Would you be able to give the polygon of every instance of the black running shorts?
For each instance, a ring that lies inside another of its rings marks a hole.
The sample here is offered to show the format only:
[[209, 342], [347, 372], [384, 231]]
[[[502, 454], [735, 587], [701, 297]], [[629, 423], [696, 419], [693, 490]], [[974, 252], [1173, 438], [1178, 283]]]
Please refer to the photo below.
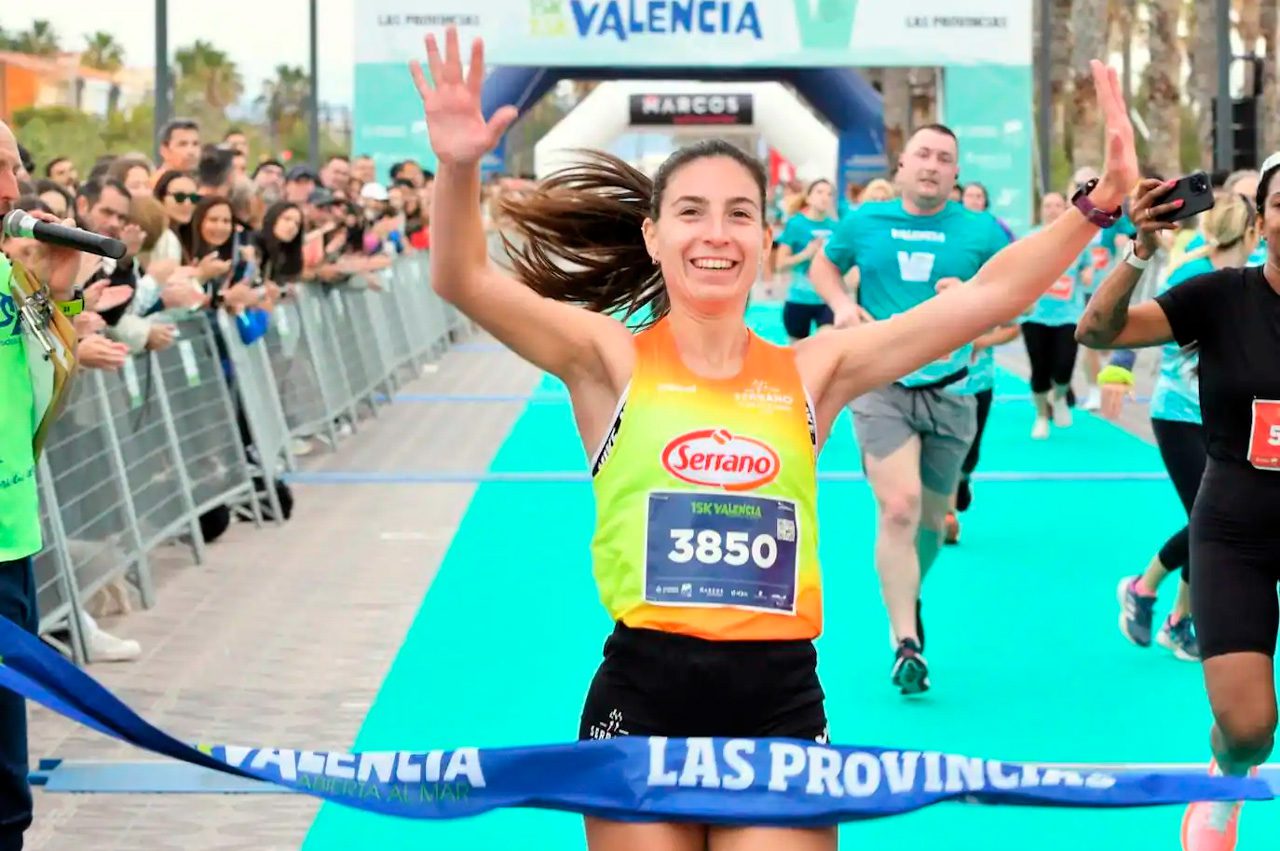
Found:
[[579, 739], [603, 739], [625, 736], [791, 738], [827, 743], [828, 735], [823, 693], [816, 670], [817, 653], [812, 641], [714, 641], [644, 629], [634, 629], [619, 623], [604, 645], [604, 659], [591, 683], [580, 720]]
[[1257, 652], [1274, 657], [1280, 620], [1280, 606], [1277, 601], [1277, 585], [1280, 580], [1280, 524], [1276, 521], [1275, 506], [1280, 503], [1280, 474], [1255, 471], [1209, 459], [1190, 517], [1191, 606], [1202, 659], [1234, 652]]

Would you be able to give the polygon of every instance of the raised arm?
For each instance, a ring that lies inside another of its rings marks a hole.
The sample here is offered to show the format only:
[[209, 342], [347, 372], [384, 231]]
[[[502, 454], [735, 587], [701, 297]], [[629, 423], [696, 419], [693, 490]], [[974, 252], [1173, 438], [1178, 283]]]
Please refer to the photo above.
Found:
[[[1074, 263], [1099, 229], [1074, 207], [1047, 227], [1002, 249], [965, 285], [953, 287], [910, 310], [888, 320], [812, 337], [796, 350], [815, 396], [821, 395], [827, 411], [868, 390], [896, 380], [970, 342], [992, 328], [1013, 321]], [[1116, 72], [1095, 60], [1092, 65], [1096, 93], [1107, 126], [1107, 160], [1104, 175], [1088, 196], [1095, 206], [1106, 211], [1118, 208], [1126, 192], [1137, 180], [1137, 166], [1132, 127], [1128, 119]], [[815, 273], [819, 265], [816, 257], [810, 274], [819, 293], [827, 296]]]
[[[1130, 307], [1132, 292], [1142, 278], [1143, 271], [1124, 261], [1114, 266], [1089, 303], [1077, 326], [1075, 337], [1078, 342], [1093, 349], [1132, 349], [1161, 344], [1172, 340], [1172, 330], [1163, 309], [1152, 299]], [[1182, 200], [1161, 204], [1160, 199], [1176, 182], [1147, 179], [1139, 184], [1131, 210], [1138, 232], [1134, 245], [1135, 255], [1142, 261], [1149, 261], [1159, 247], [1160, 232], [1177, 228], [1176, 223], [1159, 221], [1156, 217], [1181, 205]]]
[[602, 345], [629, 334], [622, 324], [611, 318], [543, 297], [497, 268], [489, 259], [480, 206], [481, 188], [480, 159], [494, 147], [517, 113], [513, 107], [502, 107], [486, 122], [481, 112], [481, 89], [484, 77], [482, 40], [473, 41], [470, 64], [464, 78], [456, 29], [447, 30], [445, 55], [442, 59], [434, 36], [427, 36], [426, 45], [431, 81], [426, 80], [419, 62], [411, 63], [412, 76], [422, 98], [431, 145], [438, 159], [432, 202], [430, 267], [432, 287], [437, 293], [526, 360], [570, 383], [577, 375], [603, 375]]

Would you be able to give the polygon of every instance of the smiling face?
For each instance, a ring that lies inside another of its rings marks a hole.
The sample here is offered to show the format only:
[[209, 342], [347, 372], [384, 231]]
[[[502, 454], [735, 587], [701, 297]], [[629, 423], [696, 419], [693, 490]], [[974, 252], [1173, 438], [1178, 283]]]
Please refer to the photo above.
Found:
[[208, 209], [200, 225], [200, 236], [209, 247], [219, 247], [230, 239], [233, 227], [232, 210], [228, 204], [221, 203], [212, 206]]
[[768, 249], [772, 236], [765, 225], [762, 192], [756, 178], [745, 165], [728, 156], [710, 156], [696, 159], [675, 168], [662, 190], [657, 219], [647, 219], [643, 229], [648, 253], [659, 261], [672, 308], [704, 316], [736, 311], [740, 315], [757, 276], [762, 256]]

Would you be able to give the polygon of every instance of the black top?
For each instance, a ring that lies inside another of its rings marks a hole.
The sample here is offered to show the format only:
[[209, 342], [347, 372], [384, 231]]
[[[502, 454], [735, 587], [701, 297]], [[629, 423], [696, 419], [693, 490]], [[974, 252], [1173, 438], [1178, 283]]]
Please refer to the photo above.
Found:
[[1280, 458], [1280, 296], [1269, 286], [1261, 266], [1241, 269], [1224, 269], [1194, 277], [1156, 297], [1169, 322], [1175, 341], [1180, 345], [1198, 345], [1200, 398], [1208, 457], [1227, 464], [1252, 469], [1260, 465], [1249, 461], [1252, 445], [1254, 458]]

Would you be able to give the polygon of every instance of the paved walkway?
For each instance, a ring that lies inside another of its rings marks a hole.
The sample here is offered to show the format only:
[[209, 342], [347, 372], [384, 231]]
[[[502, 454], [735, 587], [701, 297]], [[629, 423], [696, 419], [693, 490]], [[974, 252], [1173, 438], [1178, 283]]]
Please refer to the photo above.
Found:
[[[207, 564], [196, 567], [180, 548], [158, 552], [153, 558], [158, 604], [151, 610], [101, 620], [108, 630], [142, 642], [143, 658], [130, 664], [93, 664], [91, 673], [147, 718], [182, 740], [294, 747], [348, 747], [355, 737], [468, 505], [474, 484], [396, 484], [296, 485], [296, 514], [284, 528], [237, 525], [208, 549]], [[32, 851], [297, 849], [320, 804], [306, 796], [74, 795], [36, 792], [36, 823], [27, 838]], [[523, 407], [519, 401], [468, 405], [405, 402], [386, 407], [331, 454], [321, 450], [304, 460], [306, 470], [485, 469]], [[496, 347], [477, 342], [445, 355], [436, 368], [402, 389], [403, 393], [523, 394], [536, 386], [538, 373]], [[31, 712], [31, 758], [138, 760], [149, 757], [34, 706]], [[1002, 364], [1025, 375], [1024, 351], [1018, 341], [1001, 352]], [[1130, 406], [1125, 422], [1146, 435], [1145, 406]], [[1149, 393], [1150, 353], [1142, 360], [1140, 394]]]
[[[208, 549], [207, 563], [196, 567], [182, 549], [160, 550], [153, 559], [158, 602], [154, 608], [100, 621], [110, 632], [142, 642], [143, 657], [132, 663], [91, 665], [89, 671], [142, 715], [181, 740], [343, 749], [350, 746], [466, 509], [474, 484], [383, 485], [297, 486], [295, 516], [283, 527], [237, 524]], [[320, 803], [305, 796], [77, 795], [36, 792], [36, 823], [27, 836], [31, 851], [298, 849]], [[518, 404], [433, 405], [412, 403], [389, 405], [330, 454], [322, 450], [304, 460], [306, 469], [392, 470], [408, 465], [484, 470], [522, 407]], [[504, 352], [468, 350], [443, 357], [437, 369], [401, 389], [406, 393], [527, 393], [537, 381], [537, 373]], [[32, 762], [42, 758], [137, 760], [151, 757], [33, 705], [31, 712]]]

